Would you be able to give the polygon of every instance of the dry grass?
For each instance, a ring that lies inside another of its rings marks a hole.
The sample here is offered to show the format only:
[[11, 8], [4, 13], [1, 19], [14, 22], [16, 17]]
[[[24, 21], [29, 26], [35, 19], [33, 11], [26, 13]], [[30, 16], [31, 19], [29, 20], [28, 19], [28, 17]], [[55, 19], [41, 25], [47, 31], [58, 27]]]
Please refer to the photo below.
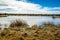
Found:
[[[19, 21], [15, 23], [10, 23], [12, 24], [10, 26], [9, 28], [5, 28], [2, 32], [1, 30], [0, 36], [0, 40], [60, 40], [60, 26], [55, 26], [49, 23], [44, 25], [44, 27], [41, 27], [37, 25], [32, 25], [34, 26], [30, 27], [27, 25], [26, 25], [25, 24], [26, 23], [21, 24]], [[11, 26], [13, 24], [15, 25]], [[22, 26], [24, 25], [25, 25], [25, 26]], [[17, 24], [16, 25], [16, 23], [17, 23]], [[19, 24], [18, 25], [18, 23], [19, 23]], [[17, 27], [16, 28], [16, 26], [17, 26]]]
[[11, 21], [10, 27], [17, 27], [24, 26], [28, 25], [26, 22], [18, 19], [16, 20], [12, 22]]

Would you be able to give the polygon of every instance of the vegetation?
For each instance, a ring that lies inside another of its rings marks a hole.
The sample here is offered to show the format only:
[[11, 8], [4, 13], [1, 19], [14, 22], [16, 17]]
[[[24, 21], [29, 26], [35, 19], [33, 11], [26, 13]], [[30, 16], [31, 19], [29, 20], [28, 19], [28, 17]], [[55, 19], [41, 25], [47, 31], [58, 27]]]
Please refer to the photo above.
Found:
[[22, 21], [18, 19], [14, 21], [10, 24], [10, 27], [17, 27], [22, 26], [26, 26], [28, 24], [24, 21]]
[[23, 21], [17, 20], [13, 22], [12, 22], [8, 28], [3, 28], [5, 29], [1, 31], [0, 34], [0, 40], [60, 40], [60, 25], [56, 26], [52, 23], [44, 23], [44, 26], [33, 25], [32, 27], [29, 27], [27, 23]]

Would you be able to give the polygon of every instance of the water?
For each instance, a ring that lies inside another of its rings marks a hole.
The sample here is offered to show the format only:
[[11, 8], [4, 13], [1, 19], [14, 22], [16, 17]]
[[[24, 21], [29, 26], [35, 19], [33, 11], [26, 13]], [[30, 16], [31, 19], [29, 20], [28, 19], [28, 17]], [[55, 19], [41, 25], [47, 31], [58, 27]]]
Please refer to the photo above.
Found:
[[1, 23], [0, 27], [4, 28], [5, 27], [9, 26], [9, 24], [13, 21], [17, 19], [20, 19], [26, 21], [28, 24], [29, 25], [31, 26], [35, 24], [40, 25], [44, 23], [45, 22], [52, 22], [56, 25], [60, 24], [60, 18], [57, 18], [53, 19], [52, 17], [40, 16], [10, 16], [6, 17], [0, 17], [0, 25]]

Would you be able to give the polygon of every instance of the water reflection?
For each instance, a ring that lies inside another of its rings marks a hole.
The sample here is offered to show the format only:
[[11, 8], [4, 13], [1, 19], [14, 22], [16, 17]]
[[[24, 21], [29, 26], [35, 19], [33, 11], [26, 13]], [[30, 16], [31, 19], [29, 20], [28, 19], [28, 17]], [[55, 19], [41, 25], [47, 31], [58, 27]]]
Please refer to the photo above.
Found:
[[57, 18], [53, 19], [52, 17], [40, 16], [10, 16], [6, 17], [0, 17], [0, 25], [1, 23], [0, 27], [5, 27], [7, 25], [8, 26], [13, 20], [20, 19], [25, 21], [31, 26], [35, 24], [41, 25], [42, 23], [47, 22], [52, 22], [56, 25], [60, 24], [60, 18]]

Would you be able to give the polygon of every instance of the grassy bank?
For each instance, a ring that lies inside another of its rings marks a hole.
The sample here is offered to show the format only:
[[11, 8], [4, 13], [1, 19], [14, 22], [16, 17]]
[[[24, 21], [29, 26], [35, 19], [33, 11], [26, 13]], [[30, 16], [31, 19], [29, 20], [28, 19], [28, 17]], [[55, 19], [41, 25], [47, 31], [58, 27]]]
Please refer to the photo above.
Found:
[[59, 25], [55, 26], [54, 24], [50, 23], [44, 23], [44, 26], [34, 25], [31, 26], [33, 27], [29, 27], [29, 26], [26, 22], [15, 20], [17, 21], [12, 22], [8, 28], [3, 28], [5, 29], [1, 31], [0, 34], [0, 40], [60, 40], [60, 26]]

